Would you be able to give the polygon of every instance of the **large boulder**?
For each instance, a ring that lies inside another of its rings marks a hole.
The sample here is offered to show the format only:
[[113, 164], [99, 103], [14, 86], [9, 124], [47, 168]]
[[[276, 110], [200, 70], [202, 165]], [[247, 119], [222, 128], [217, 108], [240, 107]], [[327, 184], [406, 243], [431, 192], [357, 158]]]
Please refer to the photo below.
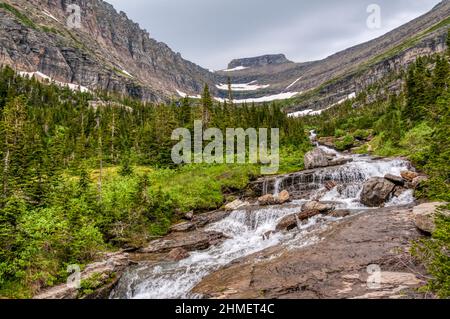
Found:
[[[438, 213], [438, 207], [445, 205], [447, 203], [434, 202], [432, 203], [427, 203], [414, 207], [413, 214], [414, 222], [417, 228], [425, 232], [430, 234], [434, 232], [436, 228], [435, 220]], [[447, 216], [450, 216], [450, 212], [447, 210], [441, 210], [441, 213]]]
[[305, 211], [318, 211], [321, 213], [327, 213], [331, 211], [335, 208], [333, 205], [316, 201], [312, 201], [303, 205], [302, 210]]
[[369, 207], [377, 207], [381, 206], [386, 202], [387, 202], [395, 187], [395, 184], [385, 178], [375, 177], [368, 180], [364, 185], [361, 195], [360, 199], [361, 203]]
[[329, 166], [329, 157], [330, 155], [326, 153], [326, 152], [319, 148], [315, 148], [315, 149], [305, 154], [304, 159], [304, 164], [306, 169], [311, 169], [316, 168], [325, 167]]

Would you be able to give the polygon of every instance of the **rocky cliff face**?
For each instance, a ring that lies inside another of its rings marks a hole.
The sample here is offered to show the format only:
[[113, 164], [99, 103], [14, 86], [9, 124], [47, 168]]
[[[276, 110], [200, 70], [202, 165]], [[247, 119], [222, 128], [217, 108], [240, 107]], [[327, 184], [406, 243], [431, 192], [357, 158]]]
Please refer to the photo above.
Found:
[[[112, 91], [144, 100], [161, 101], [177, 95], [177, 90], [191, 94], [201, 92], [204, 82], [213, 84], [213, 75], [208, 71], [182, 58], [180, 54], [174, 52], [165, 44], [152, 39], [147, 31], [140, 29], [139, 25], [128, 19], [124, 12], [119, 13], [109, 4], [100, 0], [6, 0], [0, 8], [0, 42], [1, 46], [0, 63], [11, 65], [19, 71], [35, 72], [39, 71], [59, 81], [81, 85], [94, 89]], [[81, 7], [81, 28], [68, 29], [67, 20], [70, 14], [65, 12], [72, 2]]]
[[[298, 93], [289, 110], [291, 112], [307, 109], [316, 110], [325, 108], [356, 94], [396, 70], [403, 68], [420, 56], [446, 50], [445, 39], [450, 23], [450, 0], [444, 0], [429, 13], [379, 38], [340, 52], [320, 61], [301, 63], [293, 63], [281, 54], [234, 60], [229, 64], [229, 69], [244, 67], [230, 72], [221, 71], [213, 73], [182, 58], [180, 54], [174, 52], [165, 44], [152, 39], [147, 31], [143, 30], [122, 12], [118, 13], [111, 5], [101, 0], [0, 0], [0, 64], [12, 65], [18, 71], [34, 72], [38, 71], [60, 82], [78, 84], [94, 90], [110, 91], [148, 101], [162, 101], [182, 95], [198, 95], [206, 82], [215, 96], [225, 98], [229, 95], [223, 86], [230, 76], [233, 84], [253, 84], [243, 90], [238, 90], [233, 94], [236, 99], [251, 99], [272, 96], [283, 97]], [[81, 28], [70, 29], [67, 25], [67, 7], [73, 3], [81, 7]], [[390, 83], [392, 90], [399, 89], [401, 82]]]
[[245, 67], [261, 67], [269, 65], [277, 65], [287, 63], [293, 63], [288, 60], [284, 54], [277, 54], [275, 55], [267, 55], [256, 57], [250, 58], [236, 59], [231, 61], [228, 66], [229, 70], [240, 66]]

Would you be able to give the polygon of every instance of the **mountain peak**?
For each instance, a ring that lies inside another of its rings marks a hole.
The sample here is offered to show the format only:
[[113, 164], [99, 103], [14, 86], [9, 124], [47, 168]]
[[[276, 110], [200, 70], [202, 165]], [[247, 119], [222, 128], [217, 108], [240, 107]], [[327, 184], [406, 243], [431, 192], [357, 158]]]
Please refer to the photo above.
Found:
[[229, 63], [228, 68], [231, 69], [238, 67], [259, 67], [269, 65], [276, 65], [288, 63], [293, 63], [288, 60], [284, 54], [273, 54], [271, 55], [266, 55], [255, 57], [236, 59], [233, 60]]

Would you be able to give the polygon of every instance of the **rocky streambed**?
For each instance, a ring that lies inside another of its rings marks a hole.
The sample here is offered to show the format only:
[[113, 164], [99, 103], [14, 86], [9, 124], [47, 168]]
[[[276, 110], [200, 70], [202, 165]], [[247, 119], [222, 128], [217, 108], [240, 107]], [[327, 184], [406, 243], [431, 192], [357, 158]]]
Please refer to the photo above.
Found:
[[[409, 253], [410, 242], [424, 235], [416, 226], [420, 224], [430, 227], [429, 218], [434, 212], [433, 204], [416, 210], [413, 190], [425, 177], [415, 173], [409, 162], [403, 159], [387, 159], [358, 155], [347, 156], [322, 146], [318, 146], [305, 157], [309, 170], [287, 175], [260, 179], [250, 185], [246, 196], [226, 205], [224, 210], [189, 217], [187, 221], [174, 226], [170, 234], [136, 251], [120, 254], [118, 267], [110, 269], [115, 279], [106, 281], [108, 289], [88, 297], [105, 297], [105, 291], [110, 291], [109, 297], [114, 299], [205, 298], [388, 298], [421, 297], [413, 289], [425, 284], [424, 269], [414, 263]], [[40, 296], [47, 298], [64, 298], [60, 288], [56, 287]]]
[[[111, 294], [111, 298], [355, 298], [385, 297], [398, 298], [414, 293], [412, 289], [423, 284], [422, 269], [412, 261], [408, 252], [411, 241], [420, 237], [421, 233], [414, 224], [413, 211], [414, 201], [412, 180], [418, 176], [408, 162], [402, 159], [384, 159], [358, 155], [346, 156], [319, 145], [309, 156], [309, 170], [290, 175], [261, 179], [250, 185], [248, 195], [253, 195], [225, 206], [231, 211], [215, 212], [175, 226], [172, 234], [140, 251], [148, 255], [127, 270]], [[368, 284], [372, 279], [371, 267], [376, 267], [376, 286]]]

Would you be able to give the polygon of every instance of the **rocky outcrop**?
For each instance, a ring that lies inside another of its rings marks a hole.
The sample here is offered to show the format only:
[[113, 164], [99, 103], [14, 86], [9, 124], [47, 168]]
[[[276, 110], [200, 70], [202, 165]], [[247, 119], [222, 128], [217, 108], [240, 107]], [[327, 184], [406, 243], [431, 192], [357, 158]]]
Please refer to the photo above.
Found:
[[[210, 84], [211, 90], [215, 92], [214, 74], [182, 58], [180, 54], [174, 52], [165, 44], [152, 39], [147, 31], [141, 29], [139, 25], [128, 19], [125, 13], [116, 11], [113, 6], [104, 1], [98, 0], [87, 1], [81, 0], [42, 1], [38, 0], [6, 0], [6, 2], [28, 18], [32, 23], [25, 23], [9, 10], [0, 8], [0, 19], [1, 23], [0, 34], [1, 43], [0, 64], [7, 64], [20, 71], [34, 72], [39, 71], [60, 82], [77, 84], [96, 90], [112, 91], [147, 101], [162, 101], [178, 96], [177, 90], [194, 95], [200, 93], [204, 83]], [[68, 29], [66, 22], [68, 17], [66, 7], [72, 3], [79, 5], [81, 9], [81, 28]]]
[[323, 167], [343, 165], [353, 160], [350, 158], [342, 157], [338, 157], [334, 154], [330, 154], [326, 152], [320, 148], [315, 148], [315, 149], [305, 154], [304, 159], [304, 164], [306, 169], [322, 168]]
[[141, 254], [147, 254], [166, 253], [176, 249], [182, 249], [189, 251], [204, 250], [223, 241], [226, 237], [222, 234], [217, 232], [196, 230], [191, 232], [183, 233], [172, 233], [165, 237], [151, 242], [147, 247], [139, 249], [136, 253]]
[[266, 55], [257, 57], [237, 59], [231, 61], [228, 66], [228, 69], [233, 69], [237, 67], [245, 67], [250, 68], [257, 67], [261, 67], [269, 65], [278, 65], [288, 63], [293, 63], [288, 60], [284, 54], [275, 54], [273, 55]]
[[374, 177], [376, 178], [372, 178], [365, 183], [361, 195], [361, 203], [369, 207], [379, 207], [383, 205], [390, 197], [395, 188], [395, 184], [384, 178]]
[[[298, 239], [307, 242], [310, 237], [311, 244], [298, 248], [293, 241], [288, 250], [283, 246], [274, 247], [236, 261], [229, 265], [220, 269], [206, 277], [192, 291], [207, 298], [240, 299], [265, 298], [267, 299], [278, 298], [346, 299], [351, 298], [406, 298], [417, 295], [415, 289], [423, 284], [423, 278], [417, 277], [415, 273], [423, 273], [423, 269], [412, 261], [408, 253], [410, 242], [421, 237], [414, 225], [411, 209], [378, 209], [353, 216], [336, 223], [333, 227], [312, 232], [307, 238]], [[380, 270], [381, 279], [374, 285], [368, 265], [374, 265]], [[322, 238], [319, 242], [312, 241], [315, 237]]]
[[128, 253], [123, 252], [108, 254], [104, 256], [103, 260], [89, 265], [80, 273], [81, 284], [89, 282], [89, 292], [85, 292], [74, 285], [62, 284], [43, 291], [34, 296], [33, 299], [75, 299], [79, 298], [90, 299], [97, 299], [108, 298], [109, 293], [120, 278], [122, 274], [131, 263]]
[[418, 206], [414, 207], [413, 212], [414, 218], [414, 222], [417, 228], [424, 232], [432, 234], [435, 231], [436, 227], [435, 221], [436, 217], [439, 213], [450, 217], [450, 211], [443, 209], [438, 209], [441, 207], [446, 205], [446, 203], [436, 202], [431, 203], [425, 203]]

